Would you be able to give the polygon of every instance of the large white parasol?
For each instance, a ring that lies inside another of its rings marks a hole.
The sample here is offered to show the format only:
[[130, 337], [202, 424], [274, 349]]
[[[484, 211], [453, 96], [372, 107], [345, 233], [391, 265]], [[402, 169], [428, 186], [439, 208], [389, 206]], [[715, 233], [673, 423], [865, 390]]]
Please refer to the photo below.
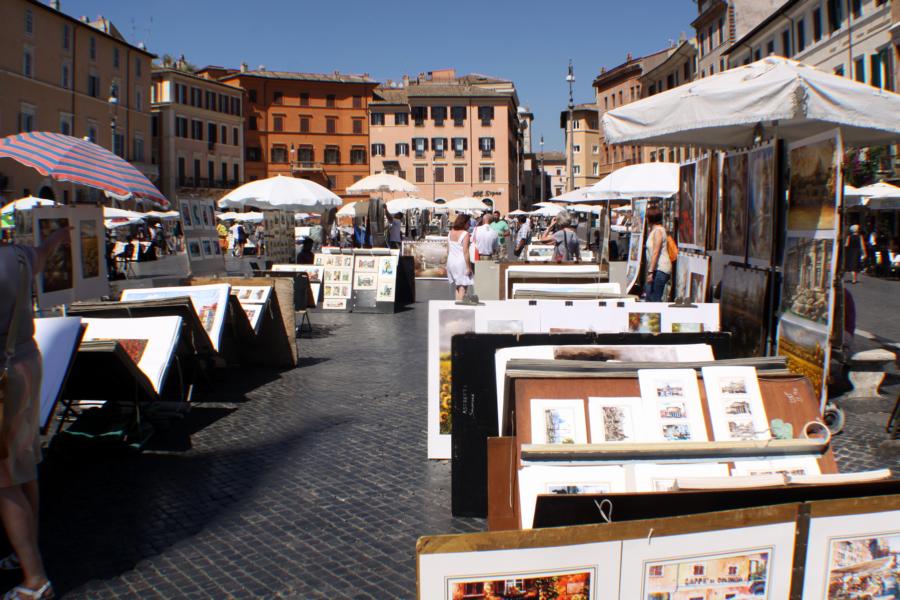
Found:
[[550, 198], [551, 201], [558, 202], [581, 203], [589, 201], [596, 201], [612, 199], [618, 199], [622, 196], [612, 193], [602, 193], [591, 186], [578, 188]]
[[391, 213], [404, 212], [411, 210], [434, 210], [438, 205], [431, 201], [426, 199], [413, 197], [406, 197], [404, 198], [399, 198], [387, 201], [385, 204], [387, 211]]
[[678, 163], [651, 162], [625, 166], [611, 173], [590, 188], [598, 194], [603, 195], [612, 195], [616, 198], [668, 197], [678, 192], [678, 179], [679, 167]]
[[346, 189], [349, 194], [372, 193], [381, 192], [414, 194], [419, 191], [417, 187], [404, 179], [392, 174], [386, 173], [380, 173], [368, 176], [353, 184]]
[[479, 210], [486, 211], [491, 209], [479, 199], [472, 197], [464, 196], [447, 202], [442, 206], [455, 211], [475, 211]]
[[759, 134], [770, 135], [793, 141], [840, 127], [846, 146], [865, 146], [893, 143], [900, 140], [900, 96], [844, 77], [837, 76], [786, 58], [771, 56], [750, 64], [709, 76], [606, 112], [602, 118], [606, 141], [611, 144], [636, 143], [670, 146], [687, 145], [719, 148], [749, 146]]
[[26, 211], [38, 206], [53, 206], [57, 204], [55, 201], [49, 200], [31, 196], [27, 196], [11, 202], [3, 206], [0, 210], [0, 214], [7, 215], [17, 211]]
[[332, 207], [342, 206], [341, 198], [326, 188], [312, 181], [299, 178], [278, 175], [267, 179], [252, 181], [241, 186], [230, 192], [217, 202], [219, 208], [237, 208], [254, 207], [258, 209], [315, 212], [321, 213]]
[[344, 205], [337, 211], [336, 215], [340, 217], [363, 217], [368, 215], [369, 206], [368, 205], [368, 201], [362, 201], [360, 202], [350, 202]]

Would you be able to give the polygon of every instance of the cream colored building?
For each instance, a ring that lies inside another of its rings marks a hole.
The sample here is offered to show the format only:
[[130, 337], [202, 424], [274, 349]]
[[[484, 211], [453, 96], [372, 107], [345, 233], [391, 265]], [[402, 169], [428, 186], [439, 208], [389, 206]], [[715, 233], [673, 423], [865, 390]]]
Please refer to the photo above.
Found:
[[[151, 162], [151, 128], [149, 96], [152, 54], [141, 47], [130, 44], [108, 20], [102, 18], [92, 21], [76, 19], [51, 6], [35, 0], [3, 0], [0, 4], [0, 137], [26, 131], [46, 131], [86, 137], [130, 161], [153, 181], [157, 178], [158, 170]], [[65, 202], [100, 197], [96, 190], [52, 180], [9, 159], [0, 159], [0, 196], [9, 200], [31, 193]]]
[[891, 31], [891, 3], [887, 0], [790, 0], [737, 41], [727, 54], [731, 66], [743, 65], [770, 55], [784, 56], [815, 67], [884, 89], [894, 90], [894, 54]]
[[[601, 179], [601, 144], [602, 134], [599, 123], [599, 112], [596, 104], [580, 104], [575, 106], [572, 112], [572, 127], [569, 126], [569, 110], [563, 110], [560, 115], [560, 126], [565, 134], [565, 152], [567, 159], [567, 166], [572, 161], [573, 171], [573, 180], [571, 188], [563, 186], [567, 189], [575, 189], [594, 184]], [[570, 146], [568, 138], [571, 131], [572, 143]], [[568, 167], [565, 174], [568, 181]]]
[[421, 74], [414, 80], [405, 79], [401, 82], [389, 82], [375, 90], [375, 99], [369, 104], [371, 169], [372, 174], [384, 171], [395, 173], [415, 184], [422, 198], [447, 201], [463, 196], [483, 198], [503, 213], [518, 208], [522, 182], [523, 137], [518, 116], [518, 100], [513, 82], [474, 74], [458, 77], [452, 69]]
[[[727, 52], [735, 41], [743, 37], [752, 29], [769, 16], [782, 4], [785, 0], [695, 0], [698, 8], [698, 16], [691, 24], [695, 31], [698, 51], [698, 59], [696, 69], [696, 76], [702, 78], [726, 70], [728, 66]], [[840, 3], [846, 0], [832, 0]]]
[[213, 80], [193, 75], [177, 65], [153, 68], [151, 95], [153, 127], [153, 156], [160, 168], [160, 189], [171, 201], [186, 198], [217, 198], [244, 181], [243, 150], [243, 93], [241, 89]]
[[562, 152], [552, 151], [535, 154], [540, 169], [541, 165], [548, 179], [545, 184], [549, 183], [549, 189], [545, 190], [545, 195], [547, 198], [560, 195], [566, 191], [566, 186], [568, 179], [568, 175], [566, 154]]
[[[678, 44], [670, 48], [665, 59], [654, 67], [644, 72], [640, 79], [643, 97], [648, 97], [679, 86], [694, 79], [696, 74], [697, 50], [694, 39], [688, 40], [682, 39]], [[653, 147], [647, 146], [643, 148], [643, 153], [650, 162], [679, 162], [689, 159], [692, 154], [692, 149], [685, 147]]]

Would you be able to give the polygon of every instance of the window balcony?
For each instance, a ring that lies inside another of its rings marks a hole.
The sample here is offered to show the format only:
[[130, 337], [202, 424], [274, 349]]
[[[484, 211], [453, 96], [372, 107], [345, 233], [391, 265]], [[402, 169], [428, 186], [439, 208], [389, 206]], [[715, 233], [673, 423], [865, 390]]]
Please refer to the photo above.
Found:
[[311, 161], [291, 161], [291, 172], [324, 172], [325, 170], [323, 163]]

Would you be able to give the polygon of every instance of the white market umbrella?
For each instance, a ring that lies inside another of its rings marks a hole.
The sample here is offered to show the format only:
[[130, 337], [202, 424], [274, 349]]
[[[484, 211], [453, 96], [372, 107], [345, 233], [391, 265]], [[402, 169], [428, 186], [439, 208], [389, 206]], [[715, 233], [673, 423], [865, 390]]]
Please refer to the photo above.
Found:
[[314, 215], [312, 215], [308, 213], [303, 212], [299, 213], [296, 213], [294, 217], [295, 217], [295, 220], [304, 220], [309, 218]]
[[586, 213], [601, 214], [602, 210], [602, 207], [583, 204], [575, 204], [568, 207], [568, 211], [569, 210], [573, 212]]
[[431, 201], [426, 199], [413, 197], [407, 197], [403, 198], [399, 198], [387, 201], [385, 204], [387, 211], [393, 214], [399, 212], [405, 212], [411, 210], [434, 210], [438, 205]]
[[464, 196], [459, 198], [454, 199], [447, 202], [441, 206], [456, 211], [486, 211], [492, 209], [477, 198]]
[[616, 194], [604, 194], [592, 188], [592, 186], [585, 186], [587, 187], [578, 188], [550, 198], [551, 201], [557, 202], [580, 203], [588, 201], [597, 201], [611, 199], [617, 199], [621, 197]]
[[54, 201], [31, 196], [27, 196], [4, 205], [0, 210], [0, 214], [7, 215], [17, 211], [23, 211], [30, 210], [37, 206], [53, 206], [58, 204]]
[[619, 198], [660, 197], [668, 197], [678, 192], [678, 179], [679, 167], [678, 163], [655, 162], [630, 165], [617, 169], [590, 187], [599, 194], [612, 194]]
[[148, 217], [152, 217], [163, 220], [176, 219], [180, 217], [180, 213], [177, 211], [171, 210], [173, 211], [149, 211], [144, 214]]
[[255, 212], [236, 213], [232, 220], [243, 222], [253, 222], [257, 223], [263, 221], [264, 217], [263, 212]]
[[900, 187], [895, 186], [882, 181], [880, 182], [859, 188], [859, 193], [865, 197], [864, 203], [867, 208], [874, 210], [894, 210], [900, 208]]
[[558, 206], [550, 205], [548, 206], [544, 206], [530, 213], [532, 216], [551, 217], [555, 216], [564, 211], [565, 209]]
[[518, 209], [513, 211], [509, 212], [507, 216], [513, 216], [528, 215], [529, 213], [525, 211]]
[[344, 217], [365, 217], [368, 213], [368, 201], [363, 202], [350, 202], [342, 206], [336, 213], [337, 216]]
[[[781, 57], [771, 56], [761, 60], [692, 82], [606, 112], [602, 118], [606, 141], [611, 144], [634, 143], [669, 146], [689, 145], [716, 148], [750, 146], [758, 133], [780, 137], [790, 142], [840, 127], [845, 145], [866, 146], [894, 143], [900, 139], [900, 96]], [[757, 130], [758, 123], [765, 129], [762, 133]]]
[[105, 228], [110, 229], [127, 226], [134, 225], [142, 222], [144, 220], [141, 218], [117, 218], [113, 219], [104, 219], [104, 224]]
[[105, 206], [103, 208], [103, 215], [104, 219], [119, 219], [140, 220], [146, 217], [148, 214], [117, 208]]
[[216, 218], [223, 221], [233, 221], [237, 219], [241, 213], [231, 211], [227, 212], [221, 213], [216, 213]]
[[347, 188], [348, 194], [372, 193], [381, 192], [414, 194], [419, 191], [417, 187], [411, 183], [400, 177], [389, 173], [380, 173], [368, 176], [353, 184]]
[[228, 193], [217, 202], [218, 208], [240, 208], [251, 207], [272, 210], [323, 212], [332, 207], [342, 206], [341, 198], [326, 188], [312, 181], [299, 178], [278, 175], [274, 177], [249, 182]]

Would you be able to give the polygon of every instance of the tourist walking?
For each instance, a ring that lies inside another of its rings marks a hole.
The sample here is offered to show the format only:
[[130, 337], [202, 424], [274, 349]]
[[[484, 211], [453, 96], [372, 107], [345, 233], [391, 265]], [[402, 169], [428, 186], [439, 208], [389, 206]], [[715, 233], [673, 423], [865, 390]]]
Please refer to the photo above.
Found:
[[401, 220], [402, 214], [398, 212], [395, 216], [388, 212], [386, 213], [388, 224], [388, 246], [392, 249], [400, 249], [402, 238], [402, 222]]
[[547, 230], [540, 239], [540, 243], [554, 243], [553, 262], [557, 263], [574, 261], [580, 262], [581, 258], [579, 240], [570, 215], [567, 211], [562, 211], [557, 216], [553, 217]]
[[500, 211], [494, 211], [491, 226], [498, 235], [501, 255], [508, 256], [508, 242], [510, 235], [510, 227], [506, 220], [501, 218], [501, 214]]
[[472, 234], [472, 242], [474, 245], [473, 256], [469, 257], [475, 260], [486, 260], [492, 258], [498, 251], [500, 246], [498, 233], [493, 228], [491, 224], [493, 219], [491, 213], [484, 213], [482, 225], [475, 228]]
[[242, 224], [236, 221], [229, 229], [232, 239], [232, 255], [235, 257], [240, 257], [243, 255], [244, 245], [246, 244], [247, 238], [246, 232]]
[[448, 236], [447, 278], [454, 290], [456, 302], [461, 302], [465, 297], [467, 289], [474, 283], [472, 278], [474, 271], [469, 254], [470, 243], [468, 229], [468, 217], [462, 213], [457, 215]]
[[857, 284], [859, 272], [863, 269], [864, 264], [868, 257], [864, 236], [860, 233], [860, 229], [859, 225], [855, 224], [850, 226], [850, 234], [846, 237], [844, 247], [844, 266], [845, 270], [851, 273], [851, 280], [853, 284]]
[[530, 221], [526, 215], [519, 215], [518, 218], [519, 225], [516, 234], [515, 256], [520, 257], [522, 253], [531, 242], [531, 225]]
[[43, 269], [48, 257], [63, 243], [71, 244], [70, 228], [56, 230], [37, 248], [14, 245], [0, 247], [0, 295], [0, 389], [3, 393], [3, 422], [0, 443], [0, 502], [0, 517], [14, 552], [0, 561], [0, 570], [23, 570], [23, 581], [3, 597], [11, 599], [49, 599], [55, 596], [44, 569], [38, 546], [39, 505], [37, 475], [37, 466], [41, 459], [40, 426], [40, 391], [42, 372], [42, 357], [34, 339], [34, 318], [32, 304], [32, 280]]
[[646, 217], [649, 229], [647, 234], [646, 251], [647, 270], [645, 290], [645, 300], [649, 302], [658, 302], [662, 301], [664, 291], [672, 273], [672, 263], [668, 251], [668, 234], [662, 223], [662, 211], [657, 207], [648, 207]]

